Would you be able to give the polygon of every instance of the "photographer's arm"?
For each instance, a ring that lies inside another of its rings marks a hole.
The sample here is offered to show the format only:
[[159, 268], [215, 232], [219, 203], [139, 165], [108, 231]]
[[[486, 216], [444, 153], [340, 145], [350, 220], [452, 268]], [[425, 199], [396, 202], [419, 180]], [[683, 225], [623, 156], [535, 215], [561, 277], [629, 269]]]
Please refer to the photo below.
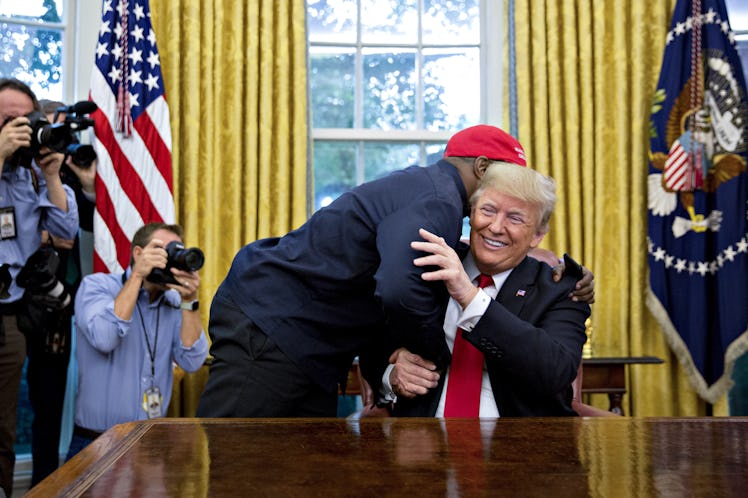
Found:
[[42, 152], [36, 159], [38, 165], [42, 171], [46, 182], [47, 190], [47, 195], [50, 202], [59, 208], [64, 212], [68, 211], [69, 207], [66, 193], [64, 189], [60, 175], [60, 170], [64, 158], [64, 154], [51, 151], [45, 148]]
[[[179, 292], [183, 303], [191, 302], [197, 300], [200, 281], [199, 274], [195, 271], [190, 272], [172, 268], [172, 273], [176, 278], [180, 285], [168, 284], [168, 287]], [[186, 348], [190, 348], [199, 340], [202, 333], [202, 322], [199, 309], [193, 310], [182, 309], [182, 323], [180, 332], [182, 345]]]
[[82, 190], [88, 199], [94, 201], [95, 199], [95, 187], [96, 167], [97, 161], [95, 160], [87, 167], [82, 168], [73, 162], [72, 157], [68, 157], [65, 164], [73, 171], [78, 178], [81, 184]]

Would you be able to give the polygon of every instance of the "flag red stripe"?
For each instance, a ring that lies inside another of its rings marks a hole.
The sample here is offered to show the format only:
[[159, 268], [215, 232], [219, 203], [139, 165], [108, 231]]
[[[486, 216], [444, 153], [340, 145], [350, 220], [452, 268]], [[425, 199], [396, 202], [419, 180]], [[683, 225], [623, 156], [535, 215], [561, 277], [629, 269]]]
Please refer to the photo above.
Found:
[[170, 190], [173, 190], [172, 163], [170, 150], [163, 141], [148, 112], [145, 112], [140, 115], [133, 125], [135, 129], [145, 142], [157, 168], [167, 184]]
[[117, 176], [124, 191], [133, 204], [138, 207], [144, 222], [148, 223], [154, 221], [159, 222], [163, 221], [160, 214], [151, 200], [150, 194], [143, 184], [141, 179], [127, 158], [122, 152], [118, 142], [115, 138], [108, 121], [101, 111], [97, 110], [93, 115], [96, 123], [97, 138], [108, 151]]

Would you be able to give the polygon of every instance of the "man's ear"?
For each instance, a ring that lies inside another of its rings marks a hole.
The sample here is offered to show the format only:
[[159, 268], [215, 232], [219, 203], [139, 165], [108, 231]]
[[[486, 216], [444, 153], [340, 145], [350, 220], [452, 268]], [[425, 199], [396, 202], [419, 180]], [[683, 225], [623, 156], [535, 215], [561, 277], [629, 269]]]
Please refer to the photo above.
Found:
[[544, 232], [538, 231], [533, 237], [531, 241], [530, 246], [532, 249], [537, 248], [542, 241], [547, 232]]
[[491, 162], [486, 156], [479, 156], [474, 159], [473, 164], [473, 171], [475, 175], [478, 179], [482, 178]]

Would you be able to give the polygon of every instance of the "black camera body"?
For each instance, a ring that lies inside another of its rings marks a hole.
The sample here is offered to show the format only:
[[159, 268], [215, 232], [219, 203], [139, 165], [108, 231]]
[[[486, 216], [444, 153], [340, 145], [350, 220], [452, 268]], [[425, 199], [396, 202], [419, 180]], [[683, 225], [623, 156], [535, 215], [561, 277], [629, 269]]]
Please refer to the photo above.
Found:
[[196, 271], [203, 267], [204, 261], [204, 254], [198, 247], [186, 248], [180, 241], [172, 241], [166, 245], [165, 249], [167, 253], [167, 263], [164, 269], [154, 268], [146, 279], [150, 282], [158, 284], [179, 284], [170, 270], [172, 268], [188, 271]]
[[71, 303], [72, 299], [64, 284], [58, 280], [56, 275], [60, 260], [59, 256], [52, 246], [43, 246], [30, 256], [16, 278], [17, 286], [25, 288], [31, 299], [42, 301], [47, 308], [54, 309], [63, 309]]
[[56, 152], [68, 154], [73, 158], [73, 162], [80, 167], [89, 167], [97, 156], [91, 145], [80, 145], [76, 133], [94, 125], [94, 121], [85, 115], [98, 109], [95, 103], [88, 101], [81, 101], [74, 105], [59, 108], [57, 112], [66, 112], [65, 121], [60, 123], [50, 123], [44, 114], [38, 111], [34, 111], [28, 114], [29, 125], [32, 129], [31, 145], [17, 150], [9, 162], [13, 164], [29, 168], [31, 164], [32, 159], [38, 155], [41, 148], [46, 147]]

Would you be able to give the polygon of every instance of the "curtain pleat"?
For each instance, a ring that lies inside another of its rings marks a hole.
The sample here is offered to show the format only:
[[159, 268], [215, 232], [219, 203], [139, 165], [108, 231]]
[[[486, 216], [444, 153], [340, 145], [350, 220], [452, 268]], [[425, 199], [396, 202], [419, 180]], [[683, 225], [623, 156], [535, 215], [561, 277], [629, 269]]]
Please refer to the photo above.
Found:
[[[517, 102], [520, 142], [525, 146], [530, 166], [555, 178], [558, 183], [558, 204], [544, 245], [558, 253], [568, 252], [595, 272], [596, 281], [596, 303], [592, 306], [593, 354], [597, 356], [659, 356], [667, 361], [664, 365], [631, 365], [627, 370], [629, 392], [624, 401], [627, 413], [639, 416], [704, 415], [706, 406], [689, 386], [677, 361], [666, 346], [662, 332], [645, 306], [645, 290], [648, 277], [646, 241], [646, 186], [648, 143], [648, 127], [652, 97], [656, 86], [675, 0], [644, 2], [636, 0], [570, 0], [556, 3], [539, 0], [515, 0]], [[714, 414], [726, 414], [726, 403], [722, 401], [714, 406]], [[607, 408], [607, 399], [596, 394], [592, 403]]]
[[[307, 118], [305, 1], [299, 0], [151, 0], [150, 4], [170, 110], [173, 141], [174, 188], [177, 221], [185, 228], [186, 244], [201, 246], [207, 257], [201, 273], [200, 296], [206, 330], [209, 306], [236, 253], [243, 245], [260, 238], [282, 235], [303, 223], [307, 217], [307, 165], [308, 131]], [[205, 375], [187, 376], [182, 383], [190, 391], [181, 396], [185, 415], [194, 414], [197, 399], [194, 394], [202, 389]]]

